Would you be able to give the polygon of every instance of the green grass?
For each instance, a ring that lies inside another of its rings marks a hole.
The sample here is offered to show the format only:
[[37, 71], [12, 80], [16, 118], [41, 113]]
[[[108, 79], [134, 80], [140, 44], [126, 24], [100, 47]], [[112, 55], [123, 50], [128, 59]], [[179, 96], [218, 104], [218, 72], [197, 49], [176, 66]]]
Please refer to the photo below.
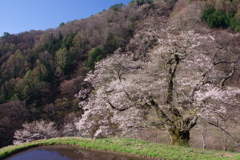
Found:
[[98, 139], [94, 140], [90, 139], [72, 138], [54, 138], [56, 139], [40, 140], [22, 144], [9, 146], [0, 149], [0, 159], [2, 159], [21, 151], [31, 148], [39, 146], [58, 145], [72, 145], [80, 147], [85, 149], [106, 151], [111, 152], [118, 154], [122, 154], [139, 156], [151, 158], [152, 157], [161, 159], [182, 160], [228, 160], [226, 159], [233, 160], [240, 160], [240, 154], [231, 152], [225, 152], [210, 150], [206, 150], [174, 146], [156, 143], [152, 143], [144, 141], [132, 139], [120, 138], [119, 139], [115, 138]]

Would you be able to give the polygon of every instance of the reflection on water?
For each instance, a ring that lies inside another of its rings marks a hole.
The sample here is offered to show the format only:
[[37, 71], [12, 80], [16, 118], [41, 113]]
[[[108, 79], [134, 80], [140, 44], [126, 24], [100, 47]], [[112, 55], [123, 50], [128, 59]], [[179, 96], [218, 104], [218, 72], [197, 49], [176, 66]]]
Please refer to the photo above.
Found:
[[116, 155], [103, 153], [97, 152], [88, 151], [82, 150], [75, 148], [68, 148], [65, 146], [49, 146], [45, 147], [40, 147], [32, 149], [29, 150], [18, 154], [11, 157], [5, 160], [142, 160], [140, 159], [129, 157]]
[[61, 156], [58, 152], [54, 151], [40, 150], [34, 150], [26, 152], [22, 154], [21, 154], [9, 159], [10, 160], [72, 160], [64, 156]]

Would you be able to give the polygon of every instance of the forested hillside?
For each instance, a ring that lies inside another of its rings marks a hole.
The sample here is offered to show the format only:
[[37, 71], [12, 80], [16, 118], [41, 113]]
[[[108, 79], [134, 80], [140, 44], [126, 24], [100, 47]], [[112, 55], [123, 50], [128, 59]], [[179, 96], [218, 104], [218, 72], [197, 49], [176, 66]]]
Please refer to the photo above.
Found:
[[0, 39], [0, 146], [4, 146], [12, 143], [14, 137], [16, 143], [37, 139], [64, 136], [79, 136], [97, 138], [112, 136], [132, 137], [161, 143], [227, 150], [238, 150], [240, 129], [239, 122], [240, 89], [239, 72], [240, 62], [239, 7], [240, 1], [228, 1], [218, 0], [214, 1], [186, 0], [137, 0], [131, 2], [127, 5], [117, 4], [104, 11], [88, 18], [60, 24], [58, 28], [41, 31], [31, 31], [13, 35], [6, 32]]
[[50, 29], [43, 31], [30, 31], [14, 35], [5, 32], [0, 41], [0, 98], [1, 107], [0, 113], [1, 117], [0, 124], [0, 132], [1, 146], [11, 143], [13, 134], [15, 130], [21, 128], [21, 124], [26, 121], [29, 122], [41, 119], [55, 121], [60, 128], [63, 123], [64, 119], [70, 119], [65, 117], [81, 116], [81, 110], [78, 106], [78, 101], [75, 96], [83, 86], [87, 85], [83, 80], [87, 72], [93, 69], [95, 62], [99, 61], [104, 58], [109, 54], [113, 54], [116, 49], [120, 48], [124, 50], [134, 32], [136, 26], [141, 19], [145, 19], [148, 11], [137, 12], [138, 7], [146, 3], [151, 3], [148, 1], [139, 3], [132, 2], [128, 7], [122, 4], [116, 4], [109, 9], [91, 17], [66, 23], [61, 23], [59, 27], [55, 29]]

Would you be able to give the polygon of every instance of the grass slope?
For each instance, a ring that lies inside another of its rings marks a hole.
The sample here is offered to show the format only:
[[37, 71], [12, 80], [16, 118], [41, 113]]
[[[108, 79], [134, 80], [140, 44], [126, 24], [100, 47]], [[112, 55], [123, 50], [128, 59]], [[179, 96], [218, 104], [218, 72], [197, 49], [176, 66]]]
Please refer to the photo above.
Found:
[[2, 159], [21, 151], [38, 146], [42, 146], [59, 144], [64, 145], [72, 145], [86, 149], [95, 150], [99, 150], [107, 152], [113, 152], [117, 154], [122, 154], [138, 156], [149, 158], [180, 160], [193, 160], [191, 159], [197, 160], [201, 159], [202, 160], [223, 160], [227, 159], [234, 160], [240, 160], [240, 154], [236, 153], [228, 152], [222, 152], [218, 151], [197, 149], [181, 147], [161, 144], [157, 143], [152, 143], [144, 141], [132, 139], [120, 138], [118, 139], [114, 138], [98, 139], [94, 140], [90, 139], [72, 138], [54, 138], [56, 139], [40, 140], [22, 144], [9, 146], [0, 149], [0, 159]]

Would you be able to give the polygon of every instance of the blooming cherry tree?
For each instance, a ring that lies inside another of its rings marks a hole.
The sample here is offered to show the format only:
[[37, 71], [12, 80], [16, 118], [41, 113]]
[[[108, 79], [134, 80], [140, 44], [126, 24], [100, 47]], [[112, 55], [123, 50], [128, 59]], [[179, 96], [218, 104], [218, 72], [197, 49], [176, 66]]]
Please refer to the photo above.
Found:
[[25, 142], [30, 142], [34, 140], [50, 138], [53, 138], [58, 136], [58, 132], [54, 123], [55, 122], [49, 122], [49, 123], [43, 120], [38, 120], [40, 121], [35, 121], [31, 123], [27, 123], [23, 124], [23, 129], [17, 130], [15, 131], [14, 136], [15, 139], [13, 143], [16, 144], [22, 143]]
[[[85, 80], [93, 85], [93, 91], [90, 93], [88, 89], [84, 89], [79, 92], [78, 96], [81, 100], [80, 106], [85, 112], [82, 118], [75, 125], [84, 136], [89, 135], [95, 138], [118, 134], [135, 134], [138, 130], [147, 125], [153, 125], [160, 129], [166, 129], [171, 137], [173, 145], [188, 145], [190, 137], [190, 131], [196, 124], [199, 116], [210, 116], [212, 112], [226, 112], [227, 105], [239, 105], [239, 100], [235, 97], [240, 93], [240, 89], [236, 87], [223, 87], [222, 83], [231, 71], [219, 67], [224, 61], [220, 60], [216, 62], [216, 55], [211, 48], [218, 44], [213, 36], [209, 34], [199, 34], [192, 31], [181, 31], [176, 35], [168, 31], [163, 39], [159, 39], [159, 45], [154, 49], [144, 58], [123, 54], [115, 54], [96, 64], [94, 72], [89, 73]], [[230, 66], [239, 59], [235, 57], [234, 62], [226, 63]]]

